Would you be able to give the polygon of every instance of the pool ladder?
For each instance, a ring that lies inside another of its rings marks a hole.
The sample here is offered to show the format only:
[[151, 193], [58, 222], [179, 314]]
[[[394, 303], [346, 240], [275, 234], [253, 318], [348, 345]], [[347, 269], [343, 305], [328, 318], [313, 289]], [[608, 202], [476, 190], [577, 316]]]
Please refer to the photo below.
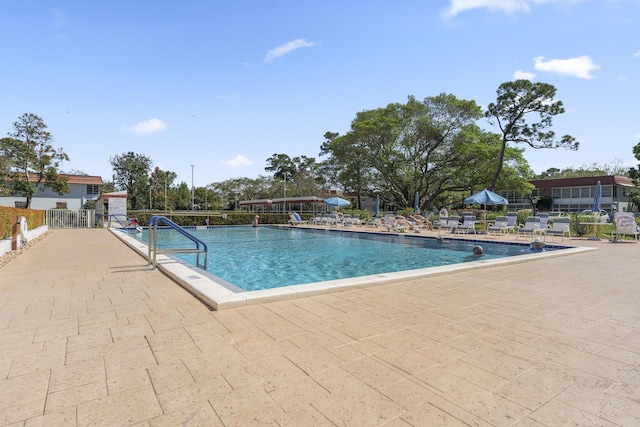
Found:
[[[163, 216], [152, 216], [149, 220], [149, 225], [148, 234], [149, 238], [148, 247], [148, 263], [155, 268], [157, 267], [156, 256], [158, 253], [163, 254], [196, 253], [196, 266], [206, 270], [207, 258], [207, 253], [208, 249], [205, 243], [174, 222]], [[196, 248], [169, 248], [157, 249], [157, 231], [158, 227], [161, 222], [170, 228], [175, 230], [192, 241], [196, 244]], [[200, 267], [200, 254], [204, 253], [204, 263]]]

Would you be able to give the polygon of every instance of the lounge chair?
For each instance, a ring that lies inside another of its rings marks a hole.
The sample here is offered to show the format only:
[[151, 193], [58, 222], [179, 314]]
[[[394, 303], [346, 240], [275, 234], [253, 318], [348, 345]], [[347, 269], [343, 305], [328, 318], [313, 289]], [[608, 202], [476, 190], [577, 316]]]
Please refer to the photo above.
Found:
[[462, 234], [476, 233], [475, 225], [476, 221], [476, 217], [472, 215], [465, 215], [463, 222], [456, 227], [455, 232]]
[[518, 215], [517, 212], [508, 212], [506, 215], [508, 221], [507, 226], [507, 233], [514, 231], [518, 228], [517, 223], [517, 219]]
[[546, 240], [546, 236], [561, 236], [561, 242], [563, 242], [564, 237], [566, 234], [569, 238], [571, 237], [570, 232], [570, 226], [571, 221], [570, 217], [559, 217], [554, 220], [550, 227], [547, 228], [545, 234], [545, 242]]
[[537, 233], [540, 228], [540, 218], [536, 217], [528, 217], [525, 222], [525, 224], [518, 227], [516, 235], [516, 240], [520, 236], [532, 235], [532, 238], [534, 234]]
[[537, 215], [536, 216], [540, 218], [540, 232], [537, 234], [543, 234], [543, 233], [547, 228], [549, 216], [547, 213], [541, 213]]
[[419, 233], [420, 231], [418, 225], [411, 222], [406, 218], [403, 216], [396, 216], [396, 225], [395, 230], [400, 232], [407, 231], [413, 231]]
[[304, 223], [305, 223], [297, 212], [293, 212], [289, 214], [289, 218], [288, 223], [292, 225], [300, 225]]
[[501, 234], [508, 234], [508, 220], [506, 216], [497, 216], [494, 222], [489, 224], [487, 228], [487, 235], [493, 235], [497, 236]]
[[614, 214], [614, 220], [616, 228], [615, 235], [617, 240], [622, 240], [626, 235], [633, 236], [636, 241], [639, 239], [638, 227], [633, 213], [629, 212], [618, 212]]
[[[457, 228], [459, 225], [459, 221], [458, 217], [451, 217], [447, 218], [440, 218], [440, 224], [438, 228], [439, 232], [439, 234], [443, 231], [448, 231], [452, 233], [455, 233]], [[442, 222], [446, 220], [446, 222]]]
[[362, 224], [359, 214], [354, 214], [352, 220], [353, 225], [357, 226], [361, 226]]

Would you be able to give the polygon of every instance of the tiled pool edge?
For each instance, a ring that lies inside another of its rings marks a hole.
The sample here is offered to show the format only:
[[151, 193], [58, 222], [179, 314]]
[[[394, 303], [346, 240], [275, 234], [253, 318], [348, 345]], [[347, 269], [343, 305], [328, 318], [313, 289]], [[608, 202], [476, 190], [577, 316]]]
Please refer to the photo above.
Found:
[[[355, 289], [389, 284], [395, 282], [440, 275], [453, 272], [521, 263], [543, 258], [571, 255], [598, 249], [591, 247], [572, 247], [558, 251], [521, 255], [496, 259], [479, 260], [467, 263], [375, 275], [313, 283], [256, 291], [236, 293], [219, 284], [195, 270], [165, 255], [159, 254], [156, 258], [159, 270], [194, 295], [213, 310], [221, 310], [248, 305], [284, 300]], [[109, 229], [113, 234], [146, 260], [148, 255], [148, 248], [145, 243], [131, 237], [121, 231], [114, 229]]]

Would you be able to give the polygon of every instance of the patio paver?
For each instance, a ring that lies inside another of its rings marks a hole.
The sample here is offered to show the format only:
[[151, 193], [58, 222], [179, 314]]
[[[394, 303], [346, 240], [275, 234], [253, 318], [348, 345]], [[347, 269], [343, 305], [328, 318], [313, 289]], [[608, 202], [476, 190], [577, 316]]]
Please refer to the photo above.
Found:
[[390, 284], [213, 312], [129, 249], [107, 230], [57, 230], [0, 269], [0, 426], [109, 425], [313, 426], [465, 426], [546, 426], [575, 425], [640, 426], [640, 244], [571, 240], [570, 244], [597, 247], [598, 251], [415, 279]]

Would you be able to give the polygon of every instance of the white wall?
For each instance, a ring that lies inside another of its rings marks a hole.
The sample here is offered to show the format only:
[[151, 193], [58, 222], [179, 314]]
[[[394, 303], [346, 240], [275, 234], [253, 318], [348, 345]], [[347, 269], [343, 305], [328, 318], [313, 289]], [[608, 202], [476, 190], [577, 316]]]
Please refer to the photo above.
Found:
[[[48, 226], [44, 225], [33, 229], [28, 229], [26, 235], [28, 241], [36, 238], [42, 235], [48, 231]], [[0, 256], [6, 253], [11, 251], [11, 238], [8, 239], [0, 240]], [[18, 239], [20, 239], [20, 235], [18, 235]]]

